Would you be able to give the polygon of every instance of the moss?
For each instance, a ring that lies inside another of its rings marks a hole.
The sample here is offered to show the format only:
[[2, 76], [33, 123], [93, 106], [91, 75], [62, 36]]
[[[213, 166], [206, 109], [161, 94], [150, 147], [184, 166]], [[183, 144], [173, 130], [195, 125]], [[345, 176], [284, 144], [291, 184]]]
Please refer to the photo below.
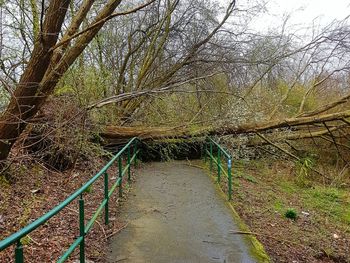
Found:
[[29, 220], [31, 214], [34, 201], [34, 197], [33, 196], [32, 200], [27, 200], [22, 203], [22, 206], [24, 209], [22, 213], [20, 218], [19, 219], [19, 225], [22, 227], [26, 226], [28, 224], [28, 220]]
[[[259, 242], [255, 236], [251, 235], [248, 235], [244, 236], [245, 241], [249, 244], [250, 248], [250, 251], [253, 257], [259, 262], [264, 263], [271, 262], [270, 258], [266, 252], [264, 246]], [[239, 216], [232, 205], [232, 204], [226, 201], [227, 205], [230, 209], [232, 213], [232, 215], [240, 230], [244, 232], [251, 232], [249, 228]], [[223, 195], [226, 195], [222, 192], [221, 188], [219, 191], [221, 191]]]
[[68, 94], [72, 94], [74, 93], [74, 89], [73, 87], [68, 85], [63, 85], [65, 86], [59, 87], [55, 90], [55, 95], [59, 96], [61, 95]]
[[9, 182], [5, 176], [0, 176], [0, 188], [6, 188], [10, 187], [10, 183]]
[[[267, 263], [272, 261], [266, 252], [264, 247], [258, 240], [255, 236], [251, 235], [244, 235], [244, 240], [247, 244], [249, 246], [251, 255], [260, 263]], [[212, 176], [212, 175], [209, 170], [208, 166], [205, 166], [205, 170], [206, 170], [208, 174], [215, 184], [215, 187], [217, 191], [222, 198], [225, 202], [226, 206], [228, 207], [231, 212], [232, 216], [234, 220], [237, 224], [239, 229], [243, 232], [251, 232], [249, 228], [240, 217], [232, 205], [228, 200], [227, 202], [227, 196], [221, 188], [216, 182], [216, 177]]]
[[93, 191], [93, 185], [90, 185], [90, 186], [86, 188], [84, 192], [87, 193], [92, 193]]

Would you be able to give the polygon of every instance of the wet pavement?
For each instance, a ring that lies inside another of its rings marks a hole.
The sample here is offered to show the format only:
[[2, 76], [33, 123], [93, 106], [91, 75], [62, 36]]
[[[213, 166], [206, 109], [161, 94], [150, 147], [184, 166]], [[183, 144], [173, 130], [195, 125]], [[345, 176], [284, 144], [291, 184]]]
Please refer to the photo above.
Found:
[[211, 180], [204, 170], [189, 166], [184, 162], [170, 162], [166, 163], [154, 163], [146, 164], [142, 170], [138, 170], [137, 180], [134, 184], [128, 199], [121, 212], [122, 219], [129, 225], [110, 240], [107, 263], [124, 262], [137, 263], [146, 262], [158, 263], [193, 262], [208, 262], [245, 263], [256, 262], [249, 254], [249, 250], [241, 236], [228, 233], [239, 229], [234, 221], [230, 210], [216, 190]]

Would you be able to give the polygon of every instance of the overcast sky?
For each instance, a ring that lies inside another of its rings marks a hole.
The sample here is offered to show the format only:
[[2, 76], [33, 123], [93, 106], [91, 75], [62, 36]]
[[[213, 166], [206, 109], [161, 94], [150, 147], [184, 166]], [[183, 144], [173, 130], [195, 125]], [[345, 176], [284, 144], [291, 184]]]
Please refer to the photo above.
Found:
[[[325, 0], [267, 0], [267, 13], [257, 17], [254, 26], [255, 29], [263, 31], [276, 26], [280, 25], [286, 15], [291, 13], [291, 16], [288, 25], [298, 25], [302, 27], [306, 27], [312, 25], [314, 19], [316, 19], [316, 24], [323, 26], [330, 23], [335, 19], [341, 20], [350, 14], [350, 0], [331, 0], [333, 1]], [[237, 5], [243, 5], [250, 2], [249, 0], [237, 0]], [[228, 0], [220, 0], [221, 3], [227, 5]]]

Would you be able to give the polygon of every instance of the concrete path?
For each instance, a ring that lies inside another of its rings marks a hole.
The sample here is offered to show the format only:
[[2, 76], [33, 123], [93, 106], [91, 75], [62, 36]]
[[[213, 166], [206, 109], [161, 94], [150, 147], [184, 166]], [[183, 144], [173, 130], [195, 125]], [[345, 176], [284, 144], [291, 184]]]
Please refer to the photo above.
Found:
[[111, 239], [107, 263], [121, 262], [139, 263], [144, 262], [158, 263], [193, 262], [212, 262], [241, 263], [256, 262], [249, 256], [248, 249], [240, 236], [230, 234], [229, 230], [238, 230], [233, 220], [231, 212], [223, 200], [216, 191], [212, 181], [203, 170], [189, 166], [182, 162], [170, 162], [168, 163], [155, 163], [147, 164], [145, 168], [138, 171], [137, 181], [134, 185], [129, 197], [121, 212], [122, 219], [129, 224], [124, 230]]

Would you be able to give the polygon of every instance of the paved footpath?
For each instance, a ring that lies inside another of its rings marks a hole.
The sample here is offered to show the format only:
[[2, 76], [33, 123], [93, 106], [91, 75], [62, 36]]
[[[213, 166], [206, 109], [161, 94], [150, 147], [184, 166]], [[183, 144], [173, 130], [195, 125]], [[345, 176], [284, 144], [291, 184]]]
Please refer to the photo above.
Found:
[[154, 163], [146, 164], [144, 169], [138, 171], [137, 180], [134, 184], [128, 199], [121, 212], [122, 219], [128, 224], [126, 228], [112, 238], [110, 242], [107, 262], [111, 263], [122, 262], [139, 263], [148, 262], [153, 263], [198, 262], [202, 263], [209, 262], [244, 263], [257, 262], [250, 257], [248, 249], [241, 236], [230, 234], [231, 230], [238, 230], [230, 210], [215, 189], [212, 181], [206, 173], [201, 169], [189, 166], [184, 162], [170, 162], [166, 163]]

